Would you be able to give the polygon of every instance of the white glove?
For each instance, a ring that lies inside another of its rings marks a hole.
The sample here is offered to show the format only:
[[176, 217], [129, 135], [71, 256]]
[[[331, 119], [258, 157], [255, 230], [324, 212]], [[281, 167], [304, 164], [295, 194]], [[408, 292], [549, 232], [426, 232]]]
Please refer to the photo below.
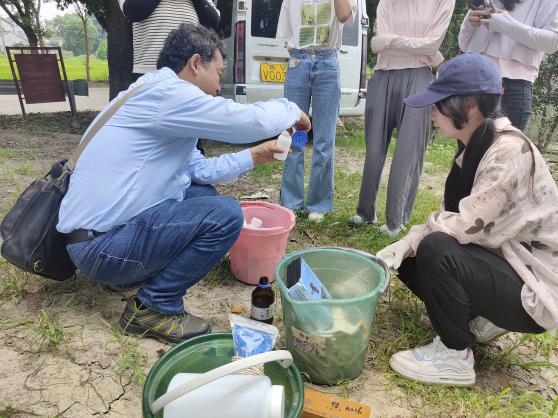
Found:
[[388, 268], [390, 274], [394, 275], [398, 274], [397, 270], [401, 265], [403, 259], [407, 257], [412, 253], [412, 249], [410, 245], [404, 240], [400, 240], [389, 245], [380, 251], [375, 255], [383, 261], [384, 261]]

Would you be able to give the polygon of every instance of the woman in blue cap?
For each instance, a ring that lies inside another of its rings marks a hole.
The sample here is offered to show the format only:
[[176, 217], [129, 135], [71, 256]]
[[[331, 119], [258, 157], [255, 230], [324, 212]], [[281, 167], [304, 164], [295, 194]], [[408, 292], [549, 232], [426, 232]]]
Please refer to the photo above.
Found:
[[470, 346], [476, 342], [488, 342], [508, 331], [536, 333], [558, 328], [558, 188], [542, 156], [530, 140], [498, 113], [501, 95], [501, 76], [497, 67], [489, 58], [476, 54], [465, 54], [452, 59], [440, 68], [438, 76], [426, 90], [406, 99], [407, 107], [433, 106], [431, 118], [442, 137], [458, 140], [458, 149], [445, 185], [443, 210], [430, 214], [425, 224], [414, 226], [405, 237], [380, 251], [378, 255], [409, 289], [423, 301], [432, 324], [438, 335], [429, 345], [396, 353], [390, 359], [390, 367], [401, 375], [422, 382], [461, 386], [469, 386], [475, 383], [474, 358]]

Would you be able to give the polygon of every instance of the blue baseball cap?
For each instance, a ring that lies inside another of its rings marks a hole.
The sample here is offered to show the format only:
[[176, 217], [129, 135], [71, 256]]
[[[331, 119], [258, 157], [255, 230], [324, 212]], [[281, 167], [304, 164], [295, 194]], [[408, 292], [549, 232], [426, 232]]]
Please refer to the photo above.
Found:
[[407, 106], [415, 108], [425, 107], [433, 104], [453, 95], [463, 96], [481, 94], [502, 94], [502, 77], [496, 64], [488, 58], [482, 55], [474, 53], [470, 53], [458, 56], [448, 61], [441, 66], [438, 72], [437, 76], [425, 90], [414, 95], [408, 97], [404, 100]]

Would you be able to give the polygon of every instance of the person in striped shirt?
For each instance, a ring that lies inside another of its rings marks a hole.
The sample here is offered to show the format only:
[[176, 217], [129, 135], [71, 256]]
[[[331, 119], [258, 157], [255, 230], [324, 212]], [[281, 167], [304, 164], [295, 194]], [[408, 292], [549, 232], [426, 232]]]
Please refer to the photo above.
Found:
[[134, 58], [133, 73], [144, 74], [156, 70], [156, 63], [165, 40], [171, 31], [175, 29], [182, 23], [201, 24], [212, 29], [216, 28], [219, 23], [220, 15], [212, 0], [119, 0], [120, 6], [125, 16], [132, 22], [133, 34], [133, 46]]

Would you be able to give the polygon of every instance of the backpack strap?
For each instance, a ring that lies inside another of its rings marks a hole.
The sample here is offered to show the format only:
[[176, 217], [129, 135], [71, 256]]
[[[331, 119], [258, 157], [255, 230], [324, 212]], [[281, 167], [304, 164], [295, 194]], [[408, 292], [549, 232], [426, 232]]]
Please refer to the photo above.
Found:
[[89, 129], [76, 150], [68, 160], [65, 165], [66, 168], [73, 172], [76, 164], [80, 156], [86, 147], [97, 133], [131, 96], [136, 92], [143, 87], [144, 84], [138, 84], [131, 89], [122, 97], [114, 103], [112, 105], [102, 116], [97, 119], [93, 126]]

